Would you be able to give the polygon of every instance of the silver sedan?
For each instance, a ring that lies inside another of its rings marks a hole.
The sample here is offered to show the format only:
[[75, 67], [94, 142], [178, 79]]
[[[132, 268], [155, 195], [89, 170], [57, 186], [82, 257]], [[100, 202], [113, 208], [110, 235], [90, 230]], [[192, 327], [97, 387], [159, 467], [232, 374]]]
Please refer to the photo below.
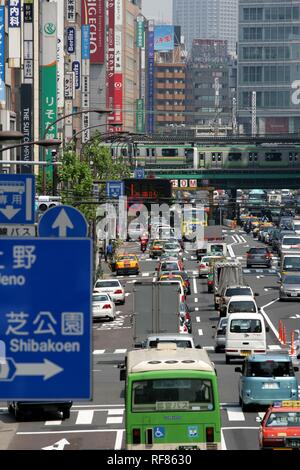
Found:
[[279, 292], [279, 299], [282, 300], [300, 300], [300, 272], [294, 272], [296, 273], [292, 273], [284, 275], [283, 274], [281, 281], [279, 281], [280, 285]]

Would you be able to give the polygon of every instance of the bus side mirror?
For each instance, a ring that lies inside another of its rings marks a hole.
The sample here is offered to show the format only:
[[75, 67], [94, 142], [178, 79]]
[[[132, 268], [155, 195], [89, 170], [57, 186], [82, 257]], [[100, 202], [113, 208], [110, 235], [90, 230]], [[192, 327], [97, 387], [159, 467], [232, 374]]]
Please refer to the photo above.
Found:
[[266, 332], [268, 333], [270, 330], [269, 326], [266, 326]]

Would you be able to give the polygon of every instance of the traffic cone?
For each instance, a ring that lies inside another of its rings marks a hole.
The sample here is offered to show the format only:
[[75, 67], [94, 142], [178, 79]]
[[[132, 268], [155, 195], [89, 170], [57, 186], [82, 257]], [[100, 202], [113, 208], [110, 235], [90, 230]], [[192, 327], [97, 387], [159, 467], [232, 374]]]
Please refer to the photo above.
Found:
[[292, 356], [296, 355], [295, 354], [295, 333], [293, 330], [291, 333], [291, 346], [289, 351], [289, 355]]
[[282, 344], [285, 345], [286, 345], [286, 328], [287, 327], [283, 326], [283, 339], [282, 337], [283, 341]]
[[281, 319], [279, 322], [279, 340], [281, 344], [283, 341], [283, 325]]

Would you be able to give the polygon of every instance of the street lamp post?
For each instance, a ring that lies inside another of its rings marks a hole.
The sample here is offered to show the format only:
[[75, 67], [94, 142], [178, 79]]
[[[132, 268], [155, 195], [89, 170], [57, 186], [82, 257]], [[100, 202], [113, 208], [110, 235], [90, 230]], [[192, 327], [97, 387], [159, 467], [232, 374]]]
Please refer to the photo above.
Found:
[[[72, 116], [85, 114], [87, 113], [108, 114], [112, 111], [111, 110], [105, 109], [91, 108], [93, 109], [89, 109], [81, 110], [61, 116], [47, 126], [44, 132], [43, 137], [45, 139], [50, 129], [59, 122], [66, 119], [67, 118]], [[44, 196], [46, 193], [46, 174], [45, 167], [43, 167], [42, 180], [42, 190]], [[43, 151], [42, 160], [46, 162], [46, 150], [44, 146]]]

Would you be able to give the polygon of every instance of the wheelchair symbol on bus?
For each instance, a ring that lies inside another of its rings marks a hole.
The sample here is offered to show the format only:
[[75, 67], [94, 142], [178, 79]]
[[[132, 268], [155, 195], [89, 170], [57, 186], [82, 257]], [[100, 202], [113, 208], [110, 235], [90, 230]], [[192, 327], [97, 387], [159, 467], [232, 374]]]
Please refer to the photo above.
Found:
[[154, 437], [157, 438], [164, 438], [165, 436], [165, 428], [163, 427], [154, 427]]

